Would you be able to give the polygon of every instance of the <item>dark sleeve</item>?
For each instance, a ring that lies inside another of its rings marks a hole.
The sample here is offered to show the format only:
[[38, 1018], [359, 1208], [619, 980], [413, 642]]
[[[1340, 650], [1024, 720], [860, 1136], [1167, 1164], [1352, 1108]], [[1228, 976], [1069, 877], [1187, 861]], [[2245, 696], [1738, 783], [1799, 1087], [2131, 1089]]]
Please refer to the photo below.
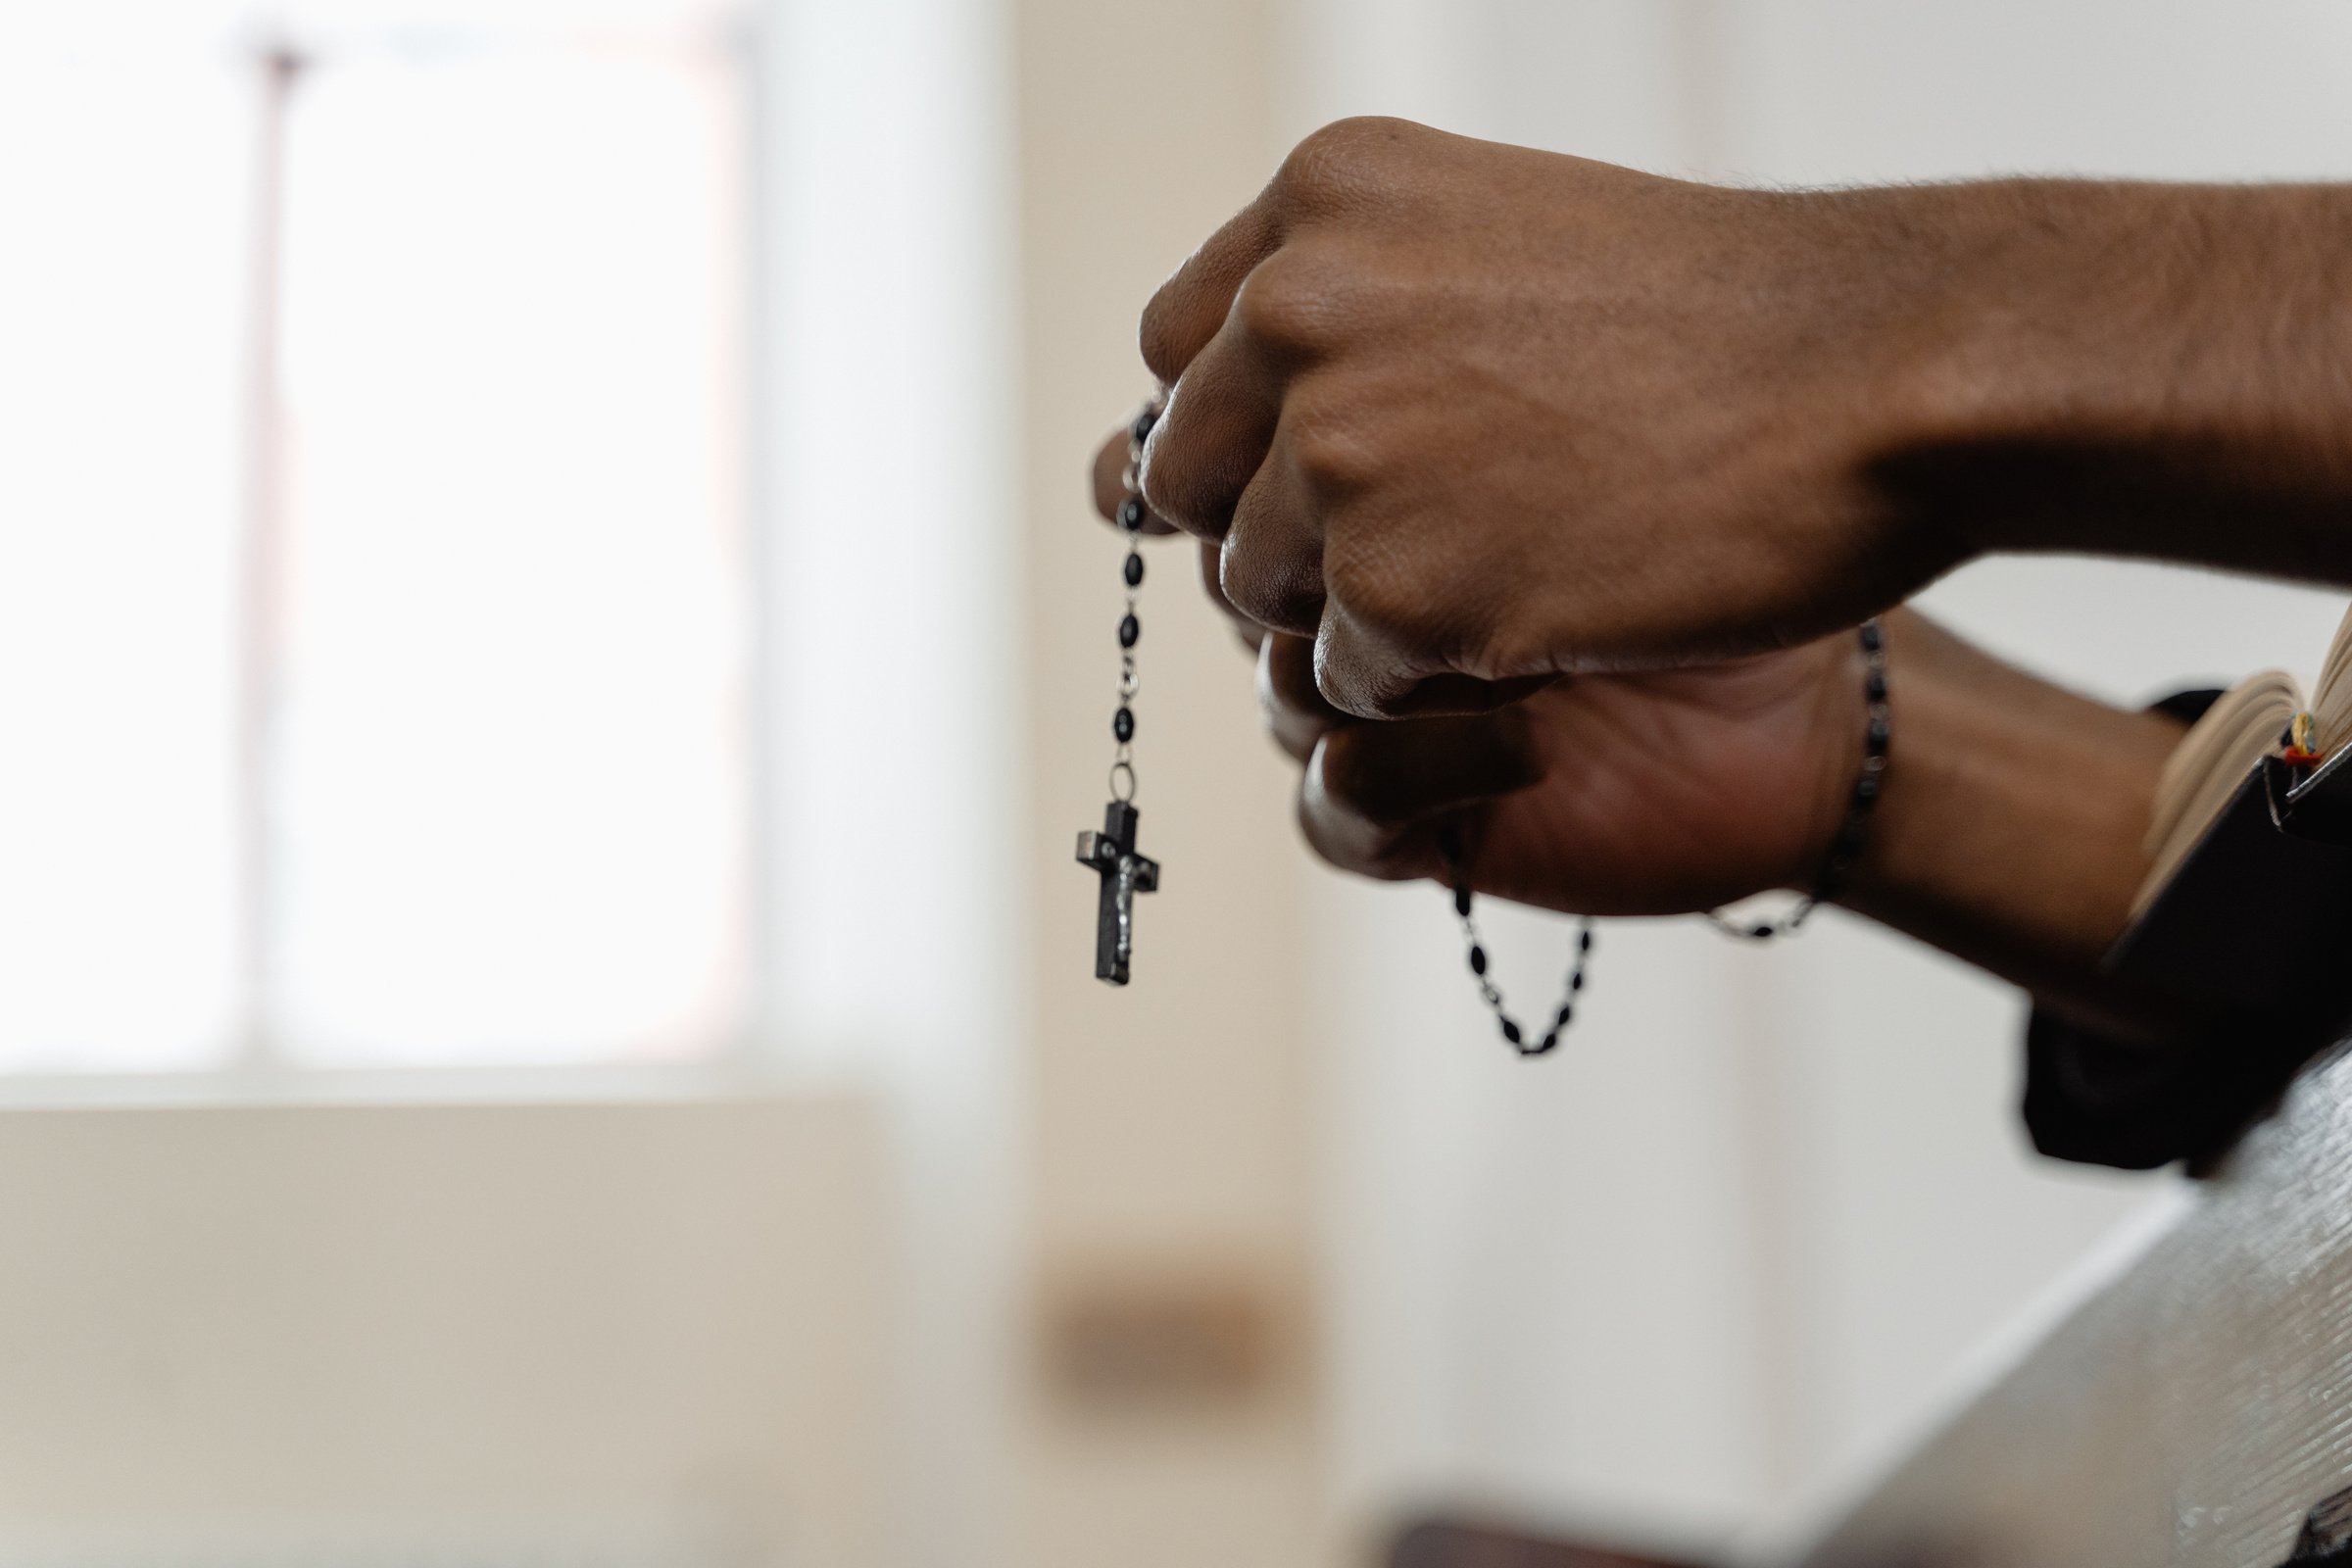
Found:
[[[2142, 1170], [2217, 1152], [2271, 1103], [2296, 1068], [2331, 1039], [2329, 1023], [2310, 1011], [2298, 1016], [2251, 1009], [2227, 1016], [2182, 1045], [2161, 1050], [2118, 1043], [2034, 1008], [2026, 1030], [2025, 1120], [2035, 1149], [2053, 1158]], [[2195, 721], [2222, 694], [2218, 690], [2197, 690], [2171, 697], [2153, 706], [2185, 724]]]

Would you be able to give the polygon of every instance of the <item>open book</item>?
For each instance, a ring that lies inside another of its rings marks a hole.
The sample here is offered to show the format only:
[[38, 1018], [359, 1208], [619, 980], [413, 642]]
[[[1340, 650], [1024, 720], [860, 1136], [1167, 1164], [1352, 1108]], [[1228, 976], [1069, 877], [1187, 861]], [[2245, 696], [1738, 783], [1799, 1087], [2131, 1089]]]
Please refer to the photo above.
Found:
[[2334, 760], [2352, 735], [2352, 612], [2348, 612], [2329, 646], [2316, 690], [2307, 698], [2294, 676], [2273, 669], [2254, 675], [2218, 700], [2176, 748], [2160, 776], [2147, 842], [2151, 866], [2134, 902], [2132, 913], [2136, 919], [2174, 879], [2198, 846], [2214, 833], [2243, 795], [2263, 793], [2257, 770], [2266, 759], [2285, 752], [2294, 716], [2307, 710], [2314, 717], [2309, 750]]
[[[2352, 615], [2348, 613], [2328, 653], [2318, 690], [2307, 700], [2292, 677], [2272, 670], [2253, 677], [2220, 699], [2180, 742], [2159, 779], [2147, 845], [2152, 859], [2126, 929], [2104, 958], [2107, 969], [2171, 991], [2266, 1008], [2289, 999], [2335, 991], [2352, 946]], [[2307, 710], [2312, 722], [2296, 734], [2295, 719]]]

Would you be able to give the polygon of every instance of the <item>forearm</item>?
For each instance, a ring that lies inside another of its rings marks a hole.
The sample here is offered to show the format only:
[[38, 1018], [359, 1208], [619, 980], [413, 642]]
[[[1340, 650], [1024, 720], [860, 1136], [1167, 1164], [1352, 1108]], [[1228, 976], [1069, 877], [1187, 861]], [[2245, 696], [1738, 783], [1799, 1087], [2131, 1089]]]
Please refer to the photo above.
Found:
[[1941, 203], [1941, 220], [1906, 257], [1927, 270], [1905, 293], [1927, 307], [1886, 326], [1899, 416], [1869, 461], [1869, 481], [1901, 516], [1954, 540], [1959, 552], [2054, 549], [2161, 558], [2343, 584], [2352, 576], [2352, 185], [2210, 185], [2018, 180], [1926, 190], [1850, 193], [1860, 207]]
[[2177, 997], [2158, 996], [2100, 972], [2100, 957], [2121, 932], [2149, 860], [2143, 847], [2157, 777], [2182, 727], [2164, 716], [2117, 710], [2034, 678], [1982, 653], [1916, 613], [1900, 611], [1886, 619], [1894, 709], [1894, 758], [1869, 842], [1842, 903], [2030, 989], [2047, 1005], [2117, 1037], [2155, 1042], [2195, 1021]]

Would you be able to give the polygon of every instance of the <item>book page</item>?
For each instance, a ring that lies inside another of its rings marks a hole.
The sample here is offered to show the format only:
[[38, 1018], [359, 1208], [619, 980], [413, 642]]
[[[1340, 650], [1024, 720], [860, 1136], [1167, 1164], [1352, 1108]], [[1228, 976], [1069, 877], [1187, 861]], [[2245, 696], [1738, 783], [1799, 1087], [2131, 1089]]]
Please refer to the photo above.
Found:
[[2152, 865], [2133, 903], [2133, 917], [2143, 910], [2225, 810], [2246, 776], [2262, 758], [2278, 750], [2293, 715], [2305, 706], [2300, 683], [2284, 671], [2267, 670], [2252, 676], [2218, 700], [2176, 748], [2160, 776], [2147, 845]]
[[2352, 736], [2352, 610], [2348, 610], [2328, 648], [2311, 703], [2316, 732], [2316, 750], [2329, 757]]

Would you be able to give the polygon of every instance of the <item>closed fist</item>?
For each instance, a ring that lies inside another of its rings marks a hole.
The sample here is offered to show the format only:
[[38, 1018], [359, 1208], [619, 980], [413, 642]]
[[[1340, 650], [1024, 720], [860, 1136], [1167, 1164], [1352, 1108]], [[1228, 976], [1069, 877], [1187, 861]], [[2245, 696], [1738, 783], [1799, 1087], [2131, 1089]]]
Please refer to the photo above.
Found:
[[1211, 237], [1158, 291], [1142, 318], [1143, 354], [1171, 396], [1147, 449], [1142, 483], [1156, 514], [1216, 544], [1223, 596], [1254, 623], [1313, 642], [1313, 677], [1324, 701], [1360, 717], [1486, 710], [1569, 673], [1676, 667], [1792, 646], [1880, 612], [1962, 557], [1958, 541], [1904, 514], [1872, 480], [1873, 464], [1916, 424], [1900, 371], [1931, 320], [1919, 315], [1958, 268], [1964, 188], [1792, 194], [1714, 188], [1383, 120], [1340, 122], [1301, 143], [1259, 198]]

